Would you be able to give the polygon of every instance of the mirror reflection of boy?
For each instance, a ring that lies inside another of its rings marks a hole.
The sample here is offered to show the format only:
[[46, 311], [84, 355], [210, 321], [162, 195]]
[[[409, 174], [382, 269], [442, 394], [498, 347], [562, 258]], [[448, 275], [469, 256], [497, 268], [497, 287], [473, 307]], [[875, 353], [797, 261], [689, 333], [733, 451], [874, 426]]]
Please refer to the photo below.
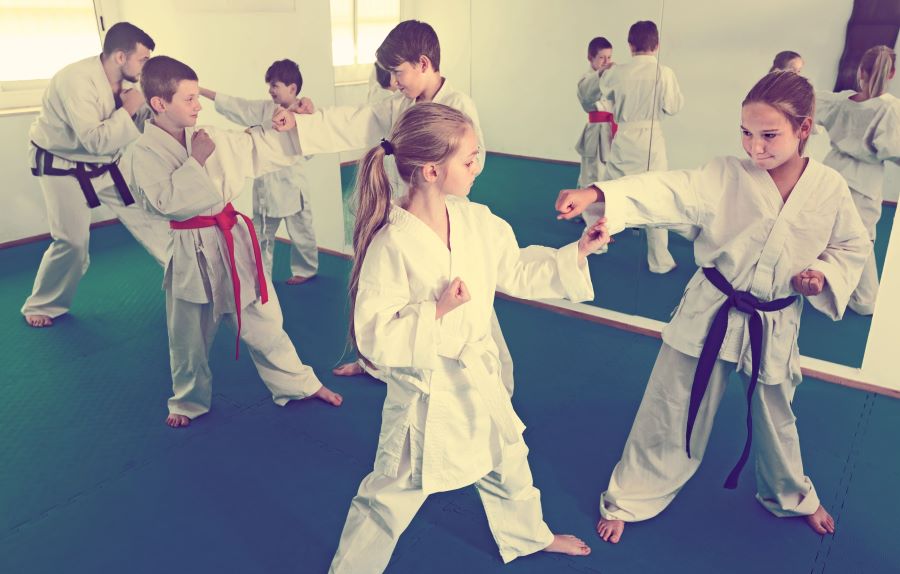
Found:
[[[306, 173], [306, 158], [299, 156], [293, 165], [255, 179], [253, 185], [253, 222], [259, 234], [266, 269], [271, 279], [276, 230], [283, 221], [291, 242], [290, 261], [291, 277], [285, 282], [290, 285], [300, 284], [315, 276], [318, 269], [318, 253], [311, 205], [305, 193], [310, 188]], [[288, 108], [296, 102], [304, 81], [298, 65], [290, 59], [275, 61], [266, 71], [265, 80], [270, 98], [265, 100], [249, 100], [224, 94], [200, 87], [201, 95], [215, 101], [216, 110], [230, 120], [244, 126], [264, 125], [269, 126], [273, 116], [279, 108]]]
[[[675, 115], [683, 107], [683, 97], [673, 71], [658, 62], [659, 32], [653, 21], [639, 21], [632, 25], [628, 34], [628, 42], [633, 58], [624, 64], [614, 65], [603, 71], [591, 97], [610, 102], [617, 128], [606, 163], [607, 181], [649, 171], [667, 170], [668, 166], [665, 145], [660, 120], [663, 115]], [[656, 228], [646, 228], [649, 270], [653, 273], [667, 273], [677, 266], [668, 249], [668, 230]]]

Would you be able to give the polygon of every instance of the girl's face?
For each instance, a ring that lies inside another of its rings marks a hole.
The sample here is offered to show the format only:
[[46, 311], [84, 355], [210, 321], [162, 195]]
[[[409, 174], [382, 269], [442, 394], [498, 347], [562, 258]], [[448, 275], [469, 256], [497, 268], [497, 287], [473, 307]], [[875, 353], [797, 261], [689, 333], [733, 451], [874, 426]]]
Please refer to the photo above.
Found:
[[439, 167], [441, 180], [436, 183], [444, 194], [464, 197], [468, 195], [478, 172], [479, 165], [478, 156], [479, 148], [477, 138], [472, 128], [468, 126], [455, 153], [444, 164]]
[[811, 118], [805, 118], [799, 130], [795, 130], [786, 116], [774, 107], [764, 103], [753, 102], [743, 106], [741, 125], [743, 148], [756, 166], [768, 170], [775, 169], [790, 160], [799, 157], [800, 142], [808, 137], [811, 126]]

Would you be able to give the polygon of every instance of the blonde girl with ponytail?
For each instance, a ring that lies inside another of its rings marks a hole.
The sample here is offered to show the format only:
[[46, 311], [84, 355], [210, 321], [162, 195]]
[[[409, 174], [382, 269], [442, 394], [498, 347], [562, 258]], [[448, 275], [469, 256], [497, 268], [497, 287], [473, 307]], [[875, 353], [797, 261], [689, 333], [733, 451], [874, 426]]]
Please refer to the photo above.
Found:
[[[591, 551], [583, 541], [571, 535], [554, 535], [543, 520], [539, 492], [533, 485], [522, 434], [525, 427], [516, 414], [501, 378], [501, 361], [490, 329], [495, 290], [523, 298], [567, 298], [576, 302], [594, 298], [585, 256], [608, 242], [603, 219], [578, 241], [559, 250], [536, 246], [520, 249], [510, 226], [479, 204], [465, 200], [478, 172], [479, 145], [471, 119], [462, 112], [440, 104], [420, 103], [405, 111], [386, 140], [366, 153], [359, 166], [358, 203], [353, 240], [355, 253], [349, 291], [351, 314], [350, 338], [360, 357], [376, 368], [388, 387], [373, 472], [364, 478], [351, 506], [330, 572], [380, 572], [386, 567], [397, 541], [429, 494], [476, 485], [503, 562], [542, 550], [584, 557]], [[394, 203], [384, 162], [391, 155], [401, 178], [409, 187], [409, 194]]]
[[[896, 55], [892, 49], [882, 45], [873, 47], [864, 53], [857, 70], [858, 92], [848, 91], [836, 95], [820, 96], [817, 100], [818, 122], [827, 128], [831, 143], [831, 148], [823, 163], [838, 171], [847, 181], [852, 197], [872, 242], [876, 240], [876, 227], [881, 215], [883, 198], [884, 166], [886, 161], [900, 162], [900, 102], [886, 91], [889, 82], [895, 75]], [[879, 284], [874, 250], [867, 262], [861, 278], [850, 300], [849, 308], [862, 315], [873, 315]]]

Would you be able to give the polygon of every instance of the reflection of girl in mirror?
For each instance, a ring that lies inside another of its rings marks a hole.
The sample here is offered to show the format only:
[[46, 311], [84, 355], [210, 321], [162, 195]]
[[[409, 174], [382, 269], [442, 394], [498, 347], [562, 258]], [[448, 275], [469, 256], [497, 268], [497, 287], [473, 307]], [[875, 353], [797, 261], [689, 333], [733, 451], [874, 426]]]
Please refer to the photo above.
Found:
[[605, 201], [610, 234], [635, 225], [691, 226], [695, 234], [695, 259], [699, 266], [671, 320], [662, 332], [663, 344], [621, 458], [601, 499], [599, 533], [604, 540], [619, 542], [625, 522], [647, 520], [663, 510], [699, 467], [730, 372], [739, 371], [748, 394], [747, 435], [744, 451], [724, 486], [733, 489], [750, 452], [750, 435], [755, 439], [757, 500], [777, 517], [804, 516], [818, 534], [834, 532], [834, 521], [821, 504], [812, 483], [804, 473], [796, 424], [790, 404], [801, 378], [797, 340], [803, 299], [836, 321], [840, 318], [872, 248], [843, 179], [833, 170], [801, 155], [813, 124], [814, 93], [809, 81], [791, 71], [766, 74], [748, 93], [741, 110], [742, 144], [749, 158], [722, 157], [697, 170], [654, 172], [596, 184], [588, 189], [562, 191], [556, 205], [563, 218], [571, 218], [593, 201]]
[[[831, 149], [824, 160], [825, 164], [837, 170], [846, 179], [854, 202], [873, 243], [876, 238], [876, 227], [881, 215], [883, 196], [884, 161], [900, 162], [900, 101], [886, 92], [888, 82], [895, 74], [895, 52], [886, 46], [876, 46], [865, 52], [858, 68], [857, 76], [859, 92], [848, 91], [837, 94], [819, 94], [817, 101], [817, 122], [826, 127], [831, 140]], [[871, 315], [874, 311], [879, 284], [874, 251], [866, 263], [861, 279], [850, 300], [849, 308], [862, 315]]]
[[[523, 429], [501, 378], [500, 356], [490, 328], [495, 290], [526, 298], [565, 297], [578, 302], [594, 298], [585, 256], [608, 242], [603, 219], [577, 242], [557, 250], [533, 246], [520, 251], [510, 226], [482, 205], [464, 201], [479, 170], [479, 146], [472, 120], [462, 112], [440, 104], [420, 103], [403, 112], [388, 139], [367, 152], [360, 163], [358, 185], [359, 203], [353, 236], [354, 258], [350, 284], [351, 337], [361, 358], [375, 365], [388, 387], [374, 469], [362, 482], [351, 506], [330, 572], [380, 572], [386, 567], [398, 539], [429, 494], [475, 484], [504, 562], [541, 550], [584, 557], [591, 549], [574, 535], [554, 535], [543, 520], [539, 492], [532, 484]], [[408, 194], [394, 204], [385, 164], [385, 155], [393, 155], [401, 179], [409, 186]]]
[[804, 66], [804, 61], [799, 53], [792, 51], [783, 51], [776, 54], [769, 72], [782, 71], [791, 71], [799, 74]]

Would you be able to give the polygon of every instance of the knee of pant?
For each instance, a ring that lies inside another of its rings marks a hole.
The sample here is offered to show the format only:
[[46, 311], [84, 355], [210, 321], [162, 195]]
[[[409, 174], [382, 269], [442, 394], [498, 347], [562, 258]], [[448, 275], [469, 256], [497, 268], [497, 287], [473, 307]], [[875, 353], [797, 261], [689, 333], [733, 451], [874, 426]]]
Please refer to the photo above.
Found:
[[53, 243], [53, 247], [58, 250], [63, 251], [71, 256], [76, 257], [87, 264], [88, 258], [89, 238], [86, 236], [82, 238], [73, 238], [69, 237], [63, 238], [56, 238]]

